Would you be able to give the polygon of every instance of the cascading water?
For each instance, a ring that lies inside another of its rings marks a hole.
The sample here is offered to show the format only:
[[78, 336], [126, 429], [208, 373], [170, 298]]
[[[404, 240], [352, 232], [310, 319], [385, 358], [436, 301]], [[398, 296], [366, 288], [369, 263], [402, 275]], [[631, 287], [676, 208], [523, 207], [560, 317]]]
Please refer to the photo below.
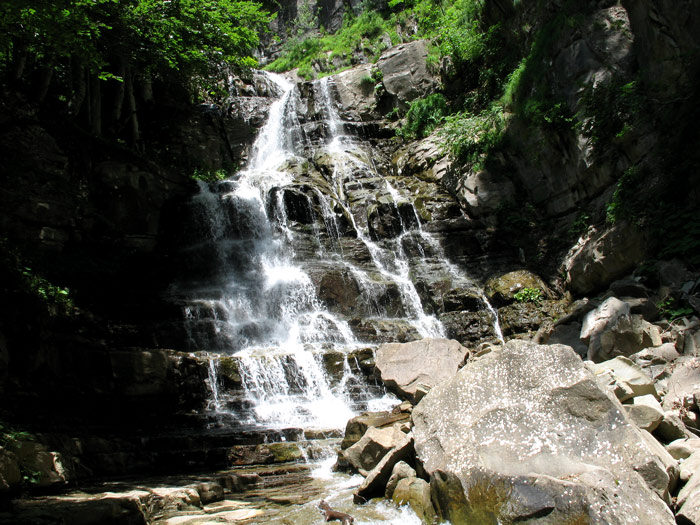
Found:
[[[446, 332], [436, 316], [426, 313], [411, 274], [420, 264], [432, 264], [454, 284], [474, 284], [446, 259], [438, 241], [422, 229], [416, 208], [375, 164], [371, 148], [347, 132], [333, 101], [328, 77], [313, 84], [325, 132], [312, 144], [300, 119], [301, 99], [297, 87], [278, 75], [266, 74], [281, 95], [269, 108], [269, 117], [254, 144], [247, 168], [221, 183], [203, 183], [192, 203], [201, 224], [198, 241], [190, 249], [210, 270], [210, 281], [194, 282], [186, 292], [186, 324], [194, 348], [234, 357], [247, 401], [236, 420], [271, 428], [342, 428], [355, 411], [373, 405], [382, 392], [367, 385], [349, 366], [348, 353], [363, 346], [351, 327], [348, 316], [330, 308], [318, 297], [319, 278], [312, 279], [316, 267], [343, 269], [359, 291], [358, 303], [365, 309], [360, 314], [370, 326], [401, 326], [407, 337], [442, 337]], [[321, 152], [327, 159], [321, 187], [301, 182], [311, 155]], [[370, 218], [373, 205], [383, 205], [396, 220], [389, 234], [379, 235]], [[231, 411], [218, 387], [216, 362], [209, 363], [214, 412], [223, 413]], [[361, 248], [367, 256], [362, 262], [347, 256], [348, 238], [355, 239], [355, 251]], [[298, 255], [295, 251], [311, 236], [317, 247]], [[416, 246], [422, 257], [409, 257], [403, 247], [408, 241]], [[341, 363], [333, 378], [328, 373], [329, 356]], [[361, 201], [351, 196], [352, 192], [368, 195]], [[307, 217], [305, 230], [299, 222], [299, 214]]]
[[[185, 324], [193, 349], [208, 352], [208, 383], [211, 393], [209, 412], [217, 415], [220, 424], [247, 424], [297, 439], [298, 431], [283, 433], [288, 429], [341, 429], [358, 410], [386, 410], [398, 402], [359, 373], [369, 345], [384, 341], [444, 336], [446, 331], [436, 315], [426, 311], [414, 277], [430, 270], [450, 288], [474, 288], [472, 281], [448, 260], [437, 238], [425, 231], [405, 184], [373, 158], [376, 152], [370, 146], [347, 131], [352, 126], [342, 120], [333, 102], [331, 81], [325, 78], [313, 84], [315, 111], [310, 119], [296, 86], [277, 75], [267, 74], [268, 81], [275, 86], [280, 97], [270, 105], [268, 118], [252, 148], [248, 166], [223, 182], [199, 184], [199, 192], [190, 203], [197, 225], [185, 250], [198, 272], [176, 290], [185, 304]], [[316, 441], [297, 443], [305, 458], [329, 457], [313, 475], [337, 504], [349, 504], [349, 488], [360, 483], [359, 476], [345, 477], [330, 473], [333, 451]], [[409, 511], [367, 505], [364, 523], [419, 523]], [[295, 510], [300, 523], [317, 511], [306, 505]], [[494, 311], [495, 332], [500, 335]], [[238, 396], [230, 393], [239, 385]]]

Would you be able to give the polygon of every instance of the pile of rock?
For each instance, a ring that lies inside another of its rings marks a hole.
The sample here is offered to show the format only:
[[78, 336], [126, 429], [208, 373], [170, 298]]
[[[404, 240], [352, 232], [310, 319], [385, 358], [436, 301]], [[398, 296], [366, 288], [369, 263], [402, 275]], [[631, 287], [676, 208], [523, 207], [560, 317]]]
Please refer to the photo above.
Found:
[[412, 343], [384, 345], [377, 350], [376, 370], [389, 388], [406, 401], [391, 413], [363, 415], [350, 421], [336, 468], [357, 471], [366, 478], [355, 494], [356, 503], [383, 496], [411, 506], [424, 522], [449, 519], [453, 523], [517, 522], [540, 523], [596, 522], [613, 523], [700, 523], [700, 475], [694, 475], [700, 462], [699, 415], [700, 397], [700, 358], [684, 351], [693, 348], [699, 324], [695, 318], [674, 325], [652, 324], [638, 311], [640, 304], [612, 297], [585, 306], [545, 335], [551, 340], [561, 336], [563, 326], [580, 323], [575, 332], [577, 352], [591, 359], [584, 361], [570, 346], [513, 340], [473, 355], [455, 341], [425, 340]]

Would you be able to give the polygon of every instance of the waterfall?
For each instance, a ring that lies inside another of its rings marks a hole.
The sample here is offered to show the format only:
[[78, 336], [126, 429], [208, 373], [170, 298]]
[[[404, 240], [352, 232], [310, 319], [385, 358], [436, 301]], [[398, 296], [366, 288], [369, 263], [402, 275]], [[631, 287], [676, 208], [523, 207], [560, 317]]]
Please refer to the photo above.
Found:
[[[265, 73], [279, 95], [270, 105], [268, 118], [251, 148], [249, 165], [223, 182], [199, 184], [199, 191], [190, 204], [198, 225], [185, 252], [202, 267], [201, 276], [179, 286], [179, 293], [184, 297], [185, 323], [192, 349], [229, 356], [236, 364], [246, 402], [235, 406], [235, 396], [224, 397], [218, 376], [218, 357], [209, 359], [208, 384], [212, 394], [210, 409], [218, 417], [230, 412], [238, 422], [269, 428], [341, 428], [359, 410], [385, 408], [397, 400], [356, 372], [360, 364], [349, 354], [367, 346], [367, 340], [396, 340], [391, 334], [401, 332], [403, 338], [443, 337], [446, 331], [435, 314], [426, 312], [412, 273], [421, 265], [433, 264], [454, 286], [472, 282], [448, 261], [437, 240], [423, 230], [416, 210], [402, 186], [379, 168], [368, 145], [349, 133], [333, 101], [333, 86], [328, 77], [314, 83], [318, 114], [322, 117], [322, 137], [309, 138], [298, 88], [282, 76]], [[329, 275], [342, 280], [330, 297], [330, 304], [318, 294]], [[309, 183], [315, 155], [325, 155], [325, 166], [313, 185]], [[334, 306], [335, 294], [343, 295], [346, 286], [357, 290], [358, 297]], [[372, 221], [383, 220], [382, 213], [394, 218], [387, 232], [380, 232]], [[421, 257], [409, 256], [404, 246], [409, 241], [416, 245]]]

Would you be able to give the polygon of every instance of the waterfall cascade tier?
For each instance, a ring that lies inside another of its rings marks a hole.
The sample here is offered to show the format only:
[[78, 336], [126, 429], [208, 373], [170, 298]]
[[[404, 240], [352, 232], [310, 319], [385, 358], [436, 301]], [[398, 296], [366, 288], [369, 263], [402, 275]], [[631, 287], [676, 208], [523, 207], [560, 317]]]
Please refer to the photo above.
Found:
[[[480, 289], [448, 259], [438, 237], [422, 226], [431, 219], [413, 179], [401, 176], [381, 150], [347, 131], [334, 100], [332, 81], [327, 78], [313, 83], [309, 99], [302, 99], [297, 87], [280, 76], [267, 74], [279, 97], [270, 105], [269, 116], [252, 149], [247, 168], [218, 183], [202, 183], [189, 208], [194, 218], [184, 253], [195, 271], [173, 289], [184, 303], [185, 323], [193, 350], [212, 352], [208, 379], [212, 393], [211, 410], [221, 414], [234, 414], [238, 421], [270, 427], [342, 427], [355, 412], [392, 403], [379, 386], [368, 384], [362, 369], [362, 350], [379, 342], [450, 336], [444, 322], [447, 299], [485, 312], [493, 338], [502, 338]], [[243, 398], [227, 397], [219, 371], [222, 356], [236, 368]], [[436, 192], [442, 213], [460, 213], [443, 192]]]

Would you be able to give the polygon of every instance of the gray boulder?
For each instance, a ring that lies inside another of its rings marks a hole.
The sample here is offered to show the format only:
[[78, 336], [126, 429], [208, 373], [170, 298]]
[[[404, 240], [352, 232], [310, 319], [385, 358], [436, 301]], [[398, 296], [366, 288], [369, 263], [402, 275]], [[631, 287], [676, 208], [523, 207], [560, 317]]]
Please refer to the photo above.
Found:
[[359, 441], [344, 451], [342, 453], [349, 465], [364, 476], [379, 463], [384, 456], [401, 440], [405, 439], [405, 434], [396, 427], [381, 429], [370, 427]]
[[584, 316], [580, 339], [588, 344], [588, 359], [598, 362], [605, 361], [617, 356], [629, 356], [636, 353], [645, 348], [661, 345], [662, 342], [658, 328], [644, 320], [641, 315], [630, 315], [630, 305], [614, 297], [611, 297], [594, 310]]
[[428, 50], [426, 41], [419, 40], [392, 47], [381, 55], [376, 65], [382, 73], [384, 90], [396, 101], [394, 105], [404, 109], [408, 107], [408, 103], [418, 98], [423, 97], [437, 89], [438, 85], [438, 80], [434, 74], [430, 72], [427, 64]]
[[602, 289], [612, 282], [628, 273], [639, 262], [644, 258], [646, 250], [646, 240], [642, 232], [637, 228], [630, 224], [622, 222], [609, 229], [593, 235], [582, 243], [565, 261], [564, 266], [567, 276], [567, 287], [575, 293], [585, 295]]
[[672, 374], [668, 381], [668, 392], [663, 401], [664, 408], [668, 410], [681, 407], [692, 408], [696, 405], [694, 395], [696, 392], [700, 393], [700, 358], [693, 357], [691, 358], [680, 358], [675, 361]]
[[403, 505], [408, 504], [418, 517], [422, 523], [433, 523], [436, 515], [431, 499], [431, 491], [429, 483], [422, 479], [414, 478], [404, 478], [398, 482], [396, 489], [393, 493], [392, 500], [398, 505]]
[[413, 479], [417, 478], [417, 472], [404, 461], [400, 461], [393, 467], [391, 475], [387, 483], [385, 491], [385, 498], [391, 499], [396, 488], [399, 482], [404, 479]]
[[[454, 378], [434, 388], [413, 411], [416, 454], [427, 474], [436, 480], [434, 498], [440, 515], [457, 523], [485, 523], [526, 521], [530, 523], [564, 523], [582, 519], [588, 522], [617, 524], [640, 523], [674, 524], [674, 517], [663, 500], [673, 482], [664, 458], [658, 457], [640, 430], [630, 423], [618, 401], [599, 388], [595, 379], [571, 348], [560, 345], [538, 345], [521, 341], [511, 341], [506, 345], [468, 363]], [[461, 486], [467, 506], [459, 510], [455, 479]]]
[[388, 482], [397, 463], [408, 460], [414, 453], [414, 443], [413, 436], [400, 433], [396, 435], [398, 439], [395, 445], [367, 475], [365, 479], [355, 492], [353, 497], [354, 503], [363, 503], [374, 497], [379, 497], [384, 495]]
[[624, 357], [618, 357], [601, 363], [588, 365], [592, 372], [598, 377], [605, 378], [608, 372], [612, 374], [616, 383], [631, 391], [630, 397], [644, 396], [650, 394], [658, 398], [658, 395], [652, 378], [640, 367], [629, 359]]
[[365, 121], [371, 120], [375, 117], [374, 112], [376, 105], [376, 100], [374, 94], [374, 84], [367, 81], [370, 77], [372, 73], [372, 64], [364, 64], [340, 73], [332, 77], [335, 84], [340, 105], [340, 110], [343, 114], [344, 118], [348, 119]]
[[464, 362], [468, 355], [468, 350], [455, 340], [441, 339], [424, 339], [408, 343], [390, 343], [380, 346], [376, 353], [376, 367], [379, 371], [384, 384], [401, 398], [416, 402], [428, 391], [436, 385], [452, 377]]
[[658, 400], [653, 395], [649, 394], [644, 396], [634, 397], [632, 405], [624, 405], [630, 419], [641, 429], [651, 432], [655, 431], [664, 418], [664, 412]]

